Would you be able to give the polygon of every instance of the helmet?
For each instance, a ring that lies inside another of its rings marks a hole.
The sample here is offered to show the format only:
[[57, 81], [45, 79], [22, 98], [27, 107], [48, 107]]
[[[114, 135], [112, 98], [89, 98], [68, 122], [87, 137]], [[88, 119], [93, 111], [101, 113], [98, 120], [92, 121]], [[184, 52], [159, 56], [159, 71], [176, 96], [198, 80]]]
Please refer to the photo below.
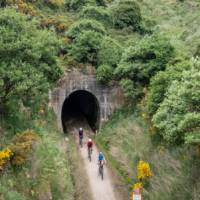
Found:
[[100, 150], [99, 154], [102, 155], [103, 154]]
[[81, 131], [84, 129], [81, 127], [78, 129]]
[[92, 142], [92, 139], [90, 137], [88, 141], [91, 142]]

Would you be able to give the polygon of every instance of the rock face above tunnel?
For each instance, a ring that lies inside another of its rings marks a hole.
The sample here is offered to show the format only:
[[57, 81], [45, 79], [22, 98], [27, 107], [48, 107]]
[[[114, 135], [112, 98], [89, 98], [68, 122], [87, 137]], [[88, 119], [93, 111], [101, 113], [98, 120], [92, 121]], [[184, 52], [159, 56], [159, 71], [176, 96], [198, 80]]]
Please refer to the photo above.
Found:
[[51, 91], [49, 93], [49, 106], [52, 107], [57, 117], [59, 127], [62, 128], [62, 112], [64, 103], [67, 98], [73, 93], [77, 91], [85, 91], [90, 93], [96, 97], [97, 101], [98, 106], [99, 104], [99, 111], [98, 115], [99, 123], [97, 120], [96, 124], [96, 128], [99, 128], [103, 122], [108, 120], [110, 115], [114, 112], [115, 109], [120, 107], [124, 102], [124, 98], [121, 90], [120, 87], [116, 86], [110, 86], [110, 87], [102, 85], [98, 83], [94, 74], [84, 73], [81, 72], [77, 70], [74, 70], [74, 71], [67, 73], [59, 82], [57, 87]]

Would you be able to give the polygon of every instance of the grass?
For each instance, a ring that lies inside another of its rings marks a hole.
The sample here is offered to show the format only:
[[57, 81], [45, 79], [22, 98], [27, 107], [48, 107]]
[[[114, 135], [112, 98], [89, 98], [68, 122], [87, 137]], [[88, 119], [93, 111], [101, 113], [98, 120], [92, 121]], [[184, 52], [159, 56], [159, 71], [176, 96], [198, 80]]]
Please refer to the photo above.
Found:
[[[0, 175], [0, 200], [33, 200], [56, 199], [63, 200], [67, 199], [70, 200], [74, 200], [74, 187], [71, 172], [71, 168], [69, 160], [69, 156], [66, 151], [66, 144], [62, 135], [56, 128], [55, 119], [54, 121], [52, 117], [45, 120], [42, 120], [44, 124], [42, 126], [41, 123], [41, 119], [32, 121], [32, 128], [39, 134], [40, 138], [35, 147], [33, 152], [29, 156], [29, 158], [26, 164], [22, 166], [17, 168], [9, 167], [7, 171]], [[7, 140], [8, 143], [8, 137]]]
[[166, 34], [170, 37], [173, 44], [181, 51], [181, 47], [187, 48], [189, 54], [193, 54], [195, 51], [199, 43], [200, 31], [200, 17], [199, 10], [200, 4], [199, 0], [186, 0], [182, 1], [176, 0], [150, 0], [152, 1], [146, 0], [138, 1], [141, 7], [143, 17], [156, 21], [156, 31], [162, 34]]
[[132, 184], [137, 181], [137, 164], [140, 159], [142, 159], [150, 163], [153, 173], [154, 174], [149, 183], [145, 188], [143, 193], [145, 199], [150, 200], [183, 200], [190, 199], [195, 200], [199, 199], [200, 192], [199, 188], [200, 180], [198, 174], [198, 170], [200, 166], [199, 158], [194, 149], [187, 147], [165, 147], [161, 144], [157, 145], [153, 145], [151, 136], [148, 131], [148, 127], [144, 120], [140, 116], [121, 113], [119, 112], [113, 116], [113, 119], [104, 126], [96, 139], [97, 142], [106, 153], [107, 158], [118, 173], [123, 179], [130, 191]]

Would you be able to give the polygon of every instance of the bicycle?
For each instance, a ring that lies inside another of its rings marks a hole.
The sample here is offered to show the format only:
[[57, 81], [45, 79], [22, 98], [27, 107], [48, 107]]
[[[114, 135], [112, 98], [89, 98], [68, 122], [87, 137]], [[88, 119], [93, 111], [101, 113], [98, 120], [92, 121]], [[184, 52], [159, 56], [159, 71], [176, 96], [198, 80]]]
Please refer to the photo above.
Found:
[[91, 163], [92, 157], [91, 158], [92, 153], [92, 148], [90, 147], [88, 147], [88, 158]]
[[103, 165], [103, 161], [100, 161], [99, 164], [99, 176], [100, 174], [102, 181], [104, 178], [104, 172]]
[[82, 149], [83, 145], [83, 138], [79, 138], [79, 144], [81, 147]]

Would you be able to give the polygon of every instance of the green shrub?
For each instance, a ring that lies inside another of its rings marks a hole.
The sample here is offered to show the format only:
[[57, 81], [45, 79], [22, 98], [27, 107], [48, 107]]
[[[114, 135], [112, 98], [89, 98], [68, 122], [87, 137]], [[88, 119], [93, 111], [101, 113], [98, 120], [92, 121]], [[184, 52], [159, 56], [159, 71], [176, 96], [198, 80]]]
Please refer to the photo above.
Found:
[[97, 55], [100, 48], [100, 45], [103, 38], [102, 34], [97, 32], [91, 31], [83, 31], [74, 41], [69, 50], [69, 54], [75, 58], [78, 62], [86, 63], [90, 63], [96, 65], [97, 61]]
[[107, 2], [105, 1], [107, 0], [96, 0], [97, 7], [98, 6], [104, 6], [105, 7]]
[[5, 200], [25, 200], [25, 197], [24, 197], [19, 193], [15, 191], [8, 191], [5, 195]]
[[[122, 56], [122, 58], [118, 66], [115, 71], [115, 74], [118, 79], [128, 79], [132, 81], [134, 86], [136, 87], [132, 90], [137, 90], [136, 94], [140, 91], [136, 88], [140, 87], [145, 87], [149, 84], [150, 78], [160, 71], [165, 70], [167, 63], [173, 58], [174, 54], [174, 49], [172, 45], [170, 43], [165, 37], [161, 37], [157, 35], [153, 35], [153, 36], [144, 37], [136, 46], [132, 46], [127, 49]], [[140, 93], [142, 93], [141, 89]]]
[[106, 6], [106, 0], [65, 0], [65, 4], [67, 9], [73, 11], [79, 11], [85, 6]]
[[93, 19], [101, 22], [105, 25], [111, 25], [112, 23], [111, 17], [109, 12], [102, 7], [89, 6], [84, 8], [83, 7], [82, 13], [81, 11], [80, 17], [83, 18]]
[[79, 21], [78, 21], [72, 25], [67, 33], [67, 34], [70, 39], [74, 39], [84, 31], [92, 31], [100, 33], [104, 35], [106, 34], [106, 31], [103, 25], [99, 22], [95, 20], [92, 20], [84, 19]]
[[137, 99], [141, 97], [143, 93], [141, 85], [135, 84], [134, 83], [132, 80], [124, 78], [125, 79], [120, 80], [120, 85], [122, 88], [125, 96], [129, 99], [131, 103], [133, 102], [135, 103]]
[[101, 44], [100, 49], [98, 53], [98, 65], [102, 65], [105, 64], [113, 67], [116, 68], [121, 58], [122, 54], [122, 48], [118, 43], [118, 42], [113, 39], [109, 37], [105, 37]]
[[168, 88], [172, 82], [172, 81], [176, 80], [180, 80], [181, 78], [182, 71], [190, 68], [189, 66], [191, 65], [189, 61], [183, 61], [185, 60], [181, 61], [181, 62], [171, 66], [167, 67], [167, 69], [158, 73], [151, 79], [150, 86], [150, 92], [149, 90], [147, 105], [149, 114], [152, 116], [157, 110], [164, 99]]
[[115, 27], [118, 28], [123, 29], [121, 28], [131, 27], [133, 31], [134, 30], [138, 30], [140, 26], [140, 24], [142, 20], [140, 9], [139, 5], [135, 2], [130, 0], [120, 0], [119, 3], [112, 7], [112, 10], [111, 10], [113, 17]]
[[66, 0], [65, 3], [66, 6], [68, 10], [77, 11], [77, 10], [81, 10], [84, 6], [91, 5], [96, 5], [96, 1], [94, 0]]
[[54, 9], [54, 8], [58, 8], [64, 6], [65, 2], [65, 0], [47, 0], [44, 2], [46, 2], [48, 6]]
[[57, 33], [64, 33], [68, 30], [72, 23], [72, 21], [65, 18], [66, 17], [61, 15], [59, 16], [55, 15], [57, 16], [44, 17], [40, 20], [40, 24], [42, 28], [46, 28], [50, 30], [54, 29]]
[[169, 84], [169, 80], [168, 73], [162, 71], [162, 72], [157, 73], [151, 80], [150, 87], [150, 91], [148, 97], [148, 101], [147, 105], [149, 114], [152, 116], [156, 111], [159, 107], [160, 103], [163, 101], [165, 93]]
[[32, 21], [27, 17], [16, 12], [16, 11], [9, 9], [5, 9], [0, 11], [0, 67], [0, 110], [6, 108], [10, 101], [21, 102], [28, 104], [32, 102], [34, 104], [35, 99], [44, 95], [47, 94], [51, 84], [58, 80], [62, 73], [62, 71], [58, 62], [58, 56], [61, 46], [60, 42], [56, 36], [51, 32], [44, 30], [37, 29], [38, 25], [35, 21]]
[[102, 83], [108, 83], [111, 79], [112, 81], [113, 72], [113, 68], [111, 66], [107, 65], [100, 65], [97, 69], [96, 74], [98, 82], [99, 81]]
[[153, 118], [154, 125], [159, 129], [164, 138], [167, 142], [172, 143], [178, 144], [186, 142], [192, 143], [196, 143], [200, 144], [200, 131], [199, 127], [200, 121], [200, 109], [199, 105], [200, 99], [200, 67], [200, 61], [193, 61], [193, 65], [190, 71], [186, 70], [182, 72], [182, 76], [181, 80], [177, 80], [173, 81], [168, 90], [165, 96], [166, 96]]

